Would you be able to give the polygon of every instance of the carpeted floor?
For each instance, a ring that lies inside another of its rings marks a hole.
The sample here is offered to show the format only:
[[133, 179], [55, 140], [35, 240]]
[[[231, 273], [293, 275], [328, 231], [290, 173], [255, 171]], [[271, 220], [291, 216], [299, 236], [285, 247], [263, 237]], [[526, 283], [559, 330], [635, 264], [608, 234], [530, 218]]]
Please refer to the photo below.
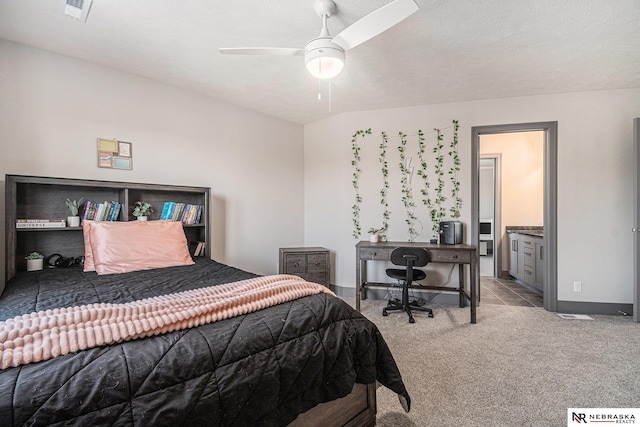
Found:
[[595, 320], [566, 320], [539, 307], [523, 307], [485, 304], [478, 308], [478, 321], [476, 325], [469, 324], [469, 310], [450, 306], [433, 306], [435, 317], [431, 319], [420, 313], [415, 315], [417, 323], [409, 325], [406, 314], [396, 313], [384, 318], [380, 313], [386, 301], [364, 300], [362, 304], [362, 313], [377, 325], [392, 351], [412, 399], [411, 413], [404, 414], [395, 394], [384, 387], [378, 388], [378, 408], [377, 425], [382, 427], [427, 426], [562, 426], [567, 424], [567, 408], [592, 407], [640, 407], [640, 325], [628, 317], [592, 316]]

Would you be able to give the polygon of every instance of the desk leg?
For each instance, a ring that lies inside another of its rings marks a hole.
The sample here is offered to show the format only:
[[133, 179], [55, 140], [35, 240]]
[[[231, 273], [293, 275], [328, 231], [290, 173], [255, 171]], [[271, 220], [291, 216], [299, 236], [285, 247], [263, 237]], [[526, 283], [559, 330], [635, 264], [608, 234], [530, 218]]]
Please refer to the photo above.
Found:
[[476, 323], [477, 294], [478, 290], [476, 286], [476, 254], [472, 253], [470, 268], [470, 282], [469, 280], [470, 288], [471, 310], [471, 323], [474, 324]]
[[464, 292], [465, 288], [464, 271], [464, 264], [458, 264], [459, 276], [459, 307], [464, 308], [466, 305], [466, 300]]

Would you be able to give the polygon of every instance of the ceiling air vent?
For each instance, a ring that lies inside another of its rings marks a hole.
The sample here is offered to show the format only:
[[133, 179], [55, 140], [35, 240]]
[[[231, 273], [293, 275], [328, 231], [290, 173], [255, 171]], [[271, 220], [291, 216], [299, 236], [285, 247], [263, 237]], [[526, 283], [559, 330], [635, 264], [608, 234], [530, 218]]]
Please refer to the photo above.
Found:
[[93, 0], [62, 0], [62, 11], [64, 15], [68, 16], [77, 20], [81, 22], [86, 22], [87, 16]]

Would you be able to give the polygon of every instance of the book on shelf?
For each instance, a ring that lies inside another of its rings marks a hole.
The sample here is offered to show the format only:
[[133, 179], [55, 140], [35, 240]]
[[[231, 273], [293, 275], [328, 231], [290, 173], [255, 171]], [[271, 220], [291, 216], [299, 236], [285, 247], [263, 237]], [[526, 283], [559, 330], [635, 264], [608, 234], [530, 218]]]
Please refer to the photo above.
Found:
[[192, 242], [188, 244], [189, 250], [189, 252], [192, 257], [203, 256], [205, 251], [204, 249], [205, 247], [205, 242], [201, 241], [196, 241], [198, 242]]
[[118, 221], [122, 205], [120, 202], [113, 201], [111, 202], [105, 201], [102, 203], [98, 203], [87, 201], [85, 207], [82, 218], [83, 220], [106, 221]]
[[177, 202], [168, 201], [164, 202], [160, 217], [160, 220], [179, 221], [185, 224], [198, 224], [200, 221], [203, 205], [188, 204]]
[[194, 242], [190, 243], [188, 241], [187, 247], [188, 245], [188, 250], [191, 257], [193, 257], [195, 256], [195, 252], [197, 245], [198, 244]]
[[161, 214], [159, 219], [162, 220], [166, 220], [168, 216], [168, 214], [171, 202], [165, 202], [163, 205], [163, 210], [162, 208]]
[[63, 219], [56, 220], [52, 219], [16, 219], [16, 228], [66, 228], [66, 221]]
[[16, 223], [58, 223], [66, 221], [63, 219], [16, 219]]
[[194, 256], [204, 256], [205, 248], [205, 242], [201, 241], [197, 241], [193, 255]]

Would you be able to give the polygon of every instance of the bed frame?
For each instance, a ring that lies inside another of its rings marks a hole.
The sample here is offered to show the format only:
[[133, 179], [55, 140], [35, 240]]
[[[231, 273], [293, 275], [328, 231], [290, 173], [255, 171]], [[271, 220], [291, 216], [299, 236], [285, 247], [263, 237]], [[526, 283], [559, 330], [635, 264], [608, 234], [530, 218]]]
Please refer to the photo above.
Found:
[[[5, 221], [6, 279], [11, 279], [17, 272], [26, 270], [24, 256], [32, 251], [39, 250], [46, 254], [61, 253], [65, 256], [80, 256], [84, 254], [84, 248], [81, 227], [69, 227], [62, 229], [43, 229], [17, 230], [16, 219], [26, 219], [30, 218], [47, 219], [66, 218], [67, 214], [65, 203], [66, 198], [90, 200], [95, 202], [118, 201], [125, 206], [119, 218], [122, 222], [132, 220], [131, 213], [134, 203], [139, 200], [150, 201], [156, 210], [150, 220], [158, 219], [164, 201], [169, 201], [204, 205], [205, 209], [200, 223], [184, 226], [188, 242], [205, 241], [206, 253], [210, 254], [209, 211], [210, 188], [138, 183], [11, 175], [5, 175]], [[300, 415], [290, 426], [310, 427], [339, 426], [359, 427], [375, 425], [376, 409], [376, 383], [366, 385], [356, 384], [350, 394], [342, 398], [321, 404]]]
[[350, 394], [342, 398], [332, 401], [320, 404], [308, 411], [300, 415], [288, 427], [311, 427], [344, 426], [354, 427], [359, 426], [375, 426], [376, 420], [376, 383], [366, 385], [360, 384], [356, 384]]

